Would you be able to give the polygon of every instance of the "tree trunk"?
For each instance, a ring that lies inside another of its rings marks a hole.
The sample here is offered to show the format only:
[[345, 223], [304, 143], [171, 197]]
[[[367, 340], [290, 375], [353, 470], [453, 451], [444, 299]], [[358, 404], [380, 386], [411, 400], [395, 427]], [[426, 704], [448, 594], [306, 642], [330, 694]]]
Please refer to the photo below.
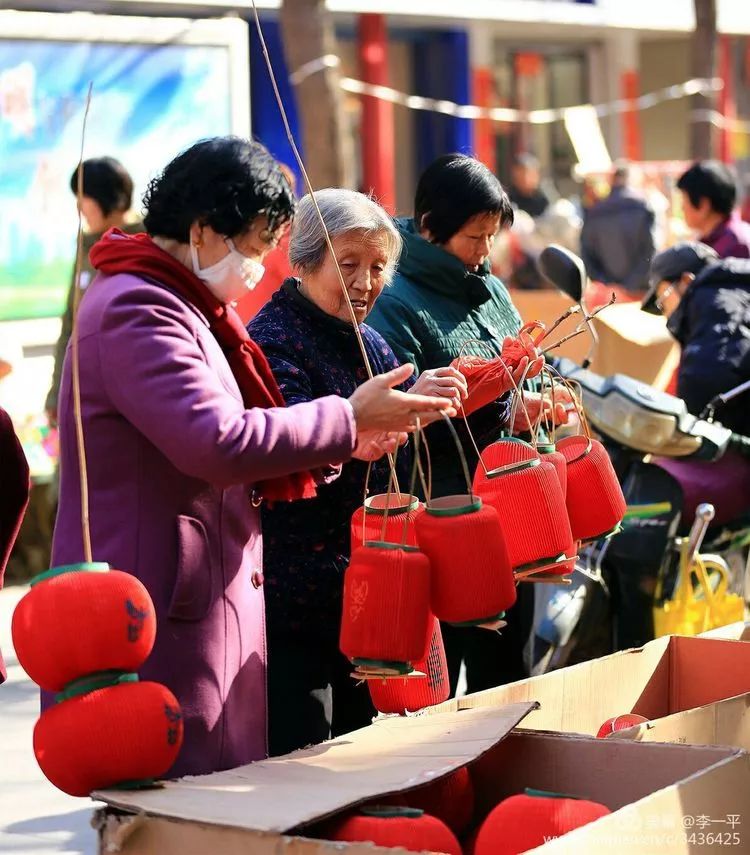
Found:
[[[692, 40], [691, 70], [693, 78], [713, 78], [716, 74], [716, 44], [717, 40], [716, 21], [716, 0], [694, 0], [696, 25]], [[713, 125], [705, 118], [691, 118], [690, 133], [690, 155], [695, 161], [713, 157]], [[692, 113], [711, 111], [715, 109], [715, 96], [713, 92], [692, 96], [691, 105]]]
[[[314, 188], [335, 187], [352, 187], [354, 180], [352, 141], [345, 122], [339, 67], [317, 70], [295, 85], [304, 143], [305, 165]], [[335, 34], [331, 17], [325, 8], [325, 0], [283, 0], [280, 15], [281, 28], [287, 65], [291, 73], [308, 63], [329, 54], [336, 54]]]

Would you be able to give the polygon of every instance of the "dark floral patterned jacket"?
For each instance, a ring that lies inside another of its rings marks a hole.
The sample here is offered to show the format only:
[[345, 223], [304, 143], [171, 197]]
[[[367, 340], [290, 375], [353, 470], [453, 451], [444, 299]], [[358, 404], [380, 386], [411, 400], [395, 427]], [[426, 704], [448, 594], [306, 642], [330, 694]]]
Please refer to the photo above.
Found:
[[[277, 504], [262, 511], [267, 629], [269, 636], [299, 635], [312, 637], [339, 636], [343, 577], [350, 555], [350, 519], [364, 498], [367, 463], [355, 460], [344, 466], [338, 479], [320, 486], [316, 499]], [[348, 398], [368, 377], [352, 325], [324, 313], [297, 290], [297, 279], [288, 279], [247, 327], [251, 336], [263, 348], [288, 406], [333, 394]], [[398, 361], [380, 334], [365, 324], [359, 326], [374, 374], [396, 369]], [[372, 466], [369, 494], [386, 492], [389, 466], [381, 460]], [[401, 461], [408, 455], [401, 451]]]

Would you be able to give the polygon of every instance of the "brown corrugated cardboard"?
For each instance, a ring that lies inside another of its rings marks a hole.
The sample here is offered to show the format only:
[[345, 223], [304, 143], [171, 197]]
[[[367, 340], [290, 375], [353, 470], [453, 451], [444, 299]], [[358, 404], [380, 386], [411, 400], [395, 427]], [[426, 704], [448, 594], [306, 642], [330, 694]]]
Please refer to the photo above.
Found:
[[428, 783], [472, 761], [501, 741], [534, 706], [533, 702], [473, 710], [470, 715], [447, 713], [435, 716], [393, 717], [378, 719], [373, 725], [327, 742], [280, 757], [201, 777], [186, 777], [152, 790], [111, 790], [93, 794], [112, 806], [172, 818], [278, 833], [321, 818], [370, 799]]
[[[573, 852], [577, 855], [601, 855], [605, 852], [678, 855], [719, 851], [709, 847], [690, 847], [683, 835], [685, 823], [703, 815], [718, 821], [732, 814], [748, 819], [748, 789], [750, 785], [750, 754], [730, 749], [604, 740], [543, 732], [515, 731], [486, 751], [481, 751], [471, 767], [481, 819], [500, 799], [529, 787], [598, 800], [615, 812], [591, 825], [533, 851], [546, 853]], [[246, 817], [258, 815], [257, 804], [271, 800], [262, 788], [238, 796], [231, 772], [172, 784], [167, 812], [155, 809], [148, 793], [134, 793], [128, 798], [131, 814], [124, 816], [110, 806], [99, 813], [101, 852], [119, 852], [125, 855], [246, 855], [396, 855], [404, 850], [385, 849], [367, 844], [336, 844], [306, 837], [304, 828], [285, 827], [282, 834], [254, 829]], [[341, 808], [353, 802], [347, 787], [354, 766], [360, 769], [354, 780], [371, 768], [370, 742], [388, 735], [376, 726], [320, 746], [335, 752], [334, 746], [343, 741], [349, 743], [348, 762], [339, 770], [333, 760], [316, 780], [304, 784], [310, 798], [314, 787], [336, 788]], [[289, 817], [297, 815], [295, 798], [300, 796], [299, 782], [290, 779], [288, 794], [284, 787], [274, 788], [272, 798], [290, 805]], [[424, 746], [419, 731], [422, 717], [403, 719], [404, 734], [414, 729], [417, 746]], [[419, 753], [411, 759], [410, 778], [418, 778], [427, 757]], [[443, 721], [474, 717], [478, 711], [464, 711]], [[122, 802], [121, 794], [102, 793], [106, 801]], [[361, 763], [355, 760], [365, 733]], [[254, 765], [268, 767], [273, 763], [285, 764], [282, 759]], [[740, 837], [750, 846], [750, 828]], [[484, 711], [503, 718], [503, 710]], [[173, 818], [191, 811], [194, 818]], [[225, 799], [232, 810], [228, 812], [220, 806]], [[340, 774], [340, 784], [328, 776]], [[177, 805], [184, 798], [188, 811]], [[208, 797], [209, 779], [214, 792]]]
[[718, 745], [731, 746], [750, 750], [750, 694], [745, 694], [653, 720], [612, 734], [610, 738], [623, 738], [646, 742], [661, 742], [703, 745]]
[[709, 638], [742, 641], [750, 641], [750, 622], [737, 622], [705, 632], [699, 635], [700, 638]]
[[653, 720], [750, 691], [750, 645], [726, 640], [671, 636], [656, 640], [642, 647], [447, 702], [433, 709], [465, 709], [535, 700], [540, 706], [524, 720], [523, 727], [593, 735], [608, 718], [628, 713], [636, 713]]

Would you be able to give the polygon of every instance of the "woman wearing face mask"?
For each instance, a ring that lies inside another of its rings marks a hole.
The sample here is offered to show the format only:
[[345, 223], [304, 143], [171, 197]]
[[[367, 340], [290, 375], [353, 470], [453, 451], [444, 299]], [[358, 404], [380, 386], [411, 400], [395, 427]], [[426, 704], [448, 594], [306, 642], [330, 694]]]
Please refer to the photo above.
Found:
[[[91, 260], [99, 274], [86, 291], [79, 313], [80, 376], [94, 559], [135, 574], [150, 590], [159, 624], [155, 647], [139, 676], [165, 683], [179, 699], [185, 719], [185, 742], [171, 775], [201, 774], [250, 762], [266, 755], [265, 629], [259, 503], [305, 499], [354, 455], [375, 456], [394, 441], [372, 444], [385, 431], [407, 431], [418, 413], [428, 420], [449, 404], [445, 399], [408, 395], [391, 389], [411, 375], [408, 367], [364, 383], [348, 398], [333, 396], [287, 408], [263, 353], [247, 334], [231, 305], [260, 278], [263, 258], [295, 211], [291, 188], [263, 146], [236, 138], [217, 138], [198, 143], [172, 161], [151, 184], [144, 199], [146, 234], [131, 236], [112, 230], [92, 249]], [[62, 477], [59, 509], [53, 544], [53, 564], [64, 565], [82, 561], [81, 506], [69, 352], [64, 368], [60, 399]]]
[[[339, 479], [320, 488], [316, 500], [263, 508], [264, 560], [269, 658], [269, 734], [271, 755], [278, 755], [366, 726], [375, 713], [366, 687], [351, 680], [351, 665], [338, 648], [344, 572], [350, 559], [350, 526], [352, 514], [363, 502], [368, 466], [357, 459], [345, 465]], [[252, 337], [263, 347], [287, 405], [335, 395], [349, 396], [368, 378], [338, 274], [310, 195], [300, 202], [290, 238], [290, 258], [295, 272], [247, 327]], [[399, 363], [383, 338], [364, 322], [394, 272], [403, 242], [391, 219], [377, 203], [360, 193], [339, 188], [316, 191], [315, 199], [327, 226], [373, 372], [391, 372]], [[438, 395], [456, 403], [467, 392], [464, 377], [448, 366], [436, 371], [425, 370], [413, 386], [410, 379], [400, 387], [413, 393]], [[389, 467], [382, 459], [373, 463], [368, 484], [371, 496], [387, 490]], [[400, 469], [401, 489], [407, 491], [408, 466]]]

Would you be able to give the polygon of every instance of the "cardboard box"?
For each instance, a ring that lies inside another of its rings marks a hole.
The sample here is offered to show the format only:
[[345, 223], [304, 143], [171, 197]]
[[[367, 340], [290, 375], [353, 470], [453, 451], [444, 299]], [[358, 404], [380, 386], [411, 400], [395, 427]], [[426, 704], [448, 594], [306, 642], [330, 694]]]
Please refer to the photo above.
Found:
[[[738, 816], [749, 825], [750, 755], [733, 749], [653, 744], [537, 732], [509, 731], [529, 710], [528, 703], [400, 718], [381, 718], [370, 727], [294, 754], [203, 777], [185, 778], [151, 791], [105, 791], [94, 795], [109, 805], [97, 813], [101, 853], [118, 852], [127, 855], [247, 855], [397, 855], [405, 850], [354, 844], [333, 843], [304, 836], [306, 825], [356, 804], [431, 781], [466, 763], [471, 763], [480, 815], [506, 796], [530, 787], [595, 799], [606, 804], [615, 813], [533, 851], [548, 854], [569, 852], [581, 855], [712, 852], [712, 846], [693, 847], [688, 840], [683, 826], [699, 817], [711, 818], [722, 832], [728, 832], [726, 818]], [[731, 829], [750, 847], [750, 827]]]
[[669, 636], [653, 641], [641, 648], [622, 652], [540, 676], [449, 701], [433, 709], [437, 711], [460, 710], [535, 700], [540, 706], [524, 719], [523, 728], [594, 735], [607, 719], [627, 713], [636, 713], [653, 720], [750, 692], [750, 645], [727, 640], [691, 637]]
[[697, 637], [741, 641], [750, 641], [750, 622], [736, 622], [705, 632]]

